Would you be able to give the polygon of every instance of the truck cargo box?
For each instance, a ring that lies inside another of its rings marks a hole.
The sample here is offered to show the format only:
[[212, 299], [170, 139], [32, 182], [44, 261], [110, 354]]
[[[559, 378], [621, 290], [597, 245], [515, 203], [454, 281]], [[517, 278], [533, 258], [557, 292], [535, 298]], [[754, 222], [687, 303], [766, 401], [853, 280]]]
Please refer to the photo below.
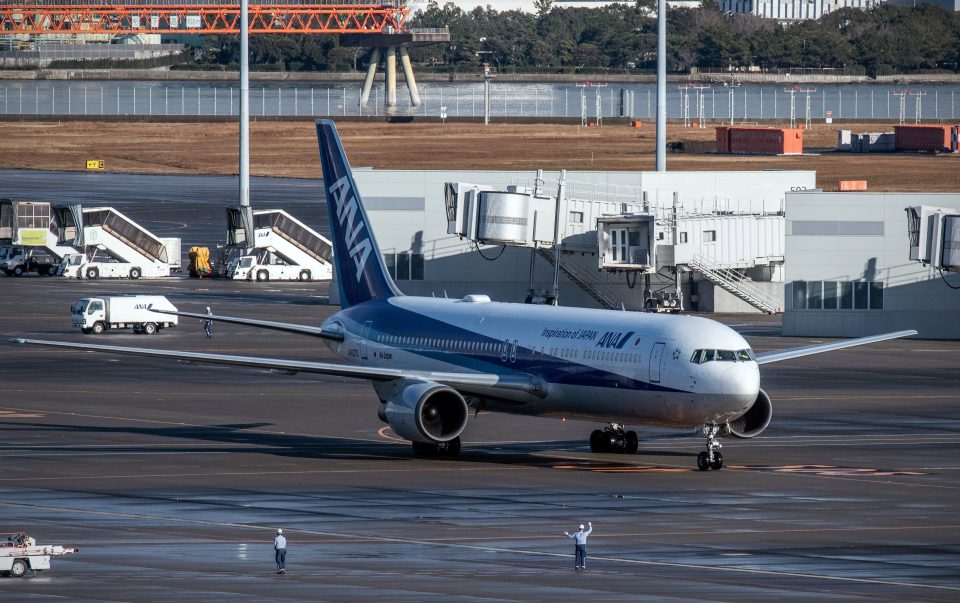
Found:
[[[726, 127], [728, 138], [726, 152], [737, 154], [803, 154], [803, 130], [799, 128], [738, 127]], [[720, 150], [720, 144], [718, 144], [718, 152], [725, 152]], [[721, 135], [718, 129], [718, 140]]]

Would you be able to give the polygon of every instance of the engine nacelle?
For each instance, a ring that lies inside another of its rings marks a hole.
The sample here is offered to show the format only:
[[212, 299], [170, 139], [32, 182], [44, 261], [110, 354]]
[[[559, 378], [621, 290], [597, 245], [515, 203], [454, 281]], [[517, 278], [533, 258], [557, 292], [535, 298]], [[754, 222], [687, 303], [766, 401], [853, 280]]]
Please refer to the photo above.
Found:
[[772, 403], [770, 398], [765, 391], [761, 389], [753, 405], [742, 415], [727, 424], [729, 434], [735, 437], [745, 439], [755, 437], [764, 431], [769, 424], [772, 418]]
[[465, 428], [469, 414], [468, 406], [462, 395], [452, 388], [433, 382], [412, 382], [394, 393], [380, 409], [380, 418], [386, 422], [397, 435], [408, 440], [427, 443], [438, 443], [451, 441], [458, 437]]

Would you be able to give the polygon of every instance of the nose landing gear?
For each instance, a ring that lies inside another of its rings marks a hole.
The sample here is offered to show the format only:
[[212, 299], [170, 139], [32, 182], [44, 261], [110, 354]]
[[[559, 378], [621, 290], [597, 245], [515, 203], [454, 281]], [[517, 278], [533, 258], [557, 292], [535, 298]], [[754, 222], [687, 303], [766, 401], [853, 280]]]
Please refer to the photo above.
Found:
[[707, 438], [707, 450], [700, 453], [697, 458], [697, 465], [700, 471], [706, 471], [711, 469], [718, 470], [722, 468], [723, 464], [723, 458], [720, 450], [722, 446], [717, 440], [717, 436], [720, 430], [720, 425], [704, 425], [703, 431]]
[[625, 431], [621, 424], [612, 423], [602, 430], [598, 429], [592, 432], [590, 438], [590, 447], [593, 452], [604, 453], [612, 453], [635, 454], [638, 448], [638, 438], [636, 432], [632, 431]]

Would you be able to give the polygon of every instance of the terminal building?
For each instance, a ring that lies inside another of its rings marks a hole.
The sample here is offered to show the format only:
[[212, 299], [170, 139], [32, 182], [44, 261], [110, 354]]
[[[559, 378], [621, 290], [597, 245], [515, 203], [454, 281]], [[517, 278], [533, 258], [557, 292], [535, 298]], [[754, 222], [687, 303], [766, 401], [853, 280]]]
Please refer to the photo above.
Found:
[[560, 260], [558, 301], [561, 305], [641, 310], [650, 299], [681, 304], [687, 310], [738, 312], [775, 312], [783, 307], [783, 212], [785, 191], [815, 188], [814, 171], [714, 172], [551, 172], [389, 171], [357, 169], [354, 173], [387, 264], [404, 293], [458, 297], [479, 292], [499, 301], [552, 303], [556, 255]]
[[[784, 335], [854, 337], [914, 328], [922, 339], [960, 339], [960, 274], [947, 266], [936, 268], [937, 257], [917, 258], [916, 248], [923, 246], [923, 239], [912, 225], [908, 208], [920, 206], [943, 208], [946, 214], [960, 215], [960, 193], [917, 193], [861, 192], [852, 193], [788, 192], [786, 196], [786, 264], [785, 303], [782, 328]], [[941, 254], [960, 254], [960, 216], [941, 225], [937, 233], [944, 242], [938, 246]], [[945, 264], [960, 261], [945, 259]]]
[[[385, 171], [357, 169], [354, 173], [388, 268], [405, 294], [460, 298], [471, 293], [486, 294], [496, 301], [542, 303], [630, 310], [659, 309], [710, 312], [782, 312], [784, 335], [852, 337], [912, 328], [925, 338], [960, 338], [960, 290], [960, 274], [911, 260], [908, 206], [932, 206], [960, 216], [960, 193], [829, 193], [816, 190], [814, 171], [717, 172], [566, 172]], [[553, 289], [556, 258], [561, 262], [556, 274], [558, 290]], [[335, 285], [331, 302], [338, 303]], [[952, 227], [960, 231], [960, 217]]]

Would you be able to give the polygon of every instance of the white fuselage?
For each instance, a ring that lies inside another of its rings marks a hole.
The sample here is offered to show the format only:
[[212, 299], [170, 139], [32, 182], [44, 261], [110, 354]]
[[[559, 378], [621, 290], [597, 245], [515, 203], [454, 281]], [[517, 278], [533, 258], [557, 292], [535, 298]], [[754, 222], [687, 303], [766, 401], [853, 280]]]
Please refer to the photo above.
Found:
[[486, 385], [460, 389], [474, 396], [480, 407], [503, 412], [588, 419], [635, 424], [690, 426], [706, 423], [722, 424], [744, 413], [756, 400], [759, 390], [759, 371], [747, 341], [729, 327], [705, 318], [489, 302], [482, 296], [472, 296], [459, 300], [400, 296], [350, 307], [329, 318], [325, 327], [342, 329], [345, 339], [330, 346], [349, 364], [434, 372], [472, 372], [502, 375], [504, 379], [531, 378], [539, 383], [535, 393]]

